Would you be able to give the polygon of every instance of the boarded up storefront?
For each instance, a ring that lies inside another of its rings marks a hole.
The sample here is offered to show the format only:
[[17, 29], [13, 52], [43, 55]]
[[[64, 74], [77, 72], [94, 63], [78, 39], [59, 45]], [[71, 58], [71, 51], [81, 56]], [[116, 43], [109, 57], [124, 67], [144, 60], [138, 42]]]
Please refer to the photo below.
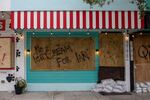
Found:
[[85, 38], [83, 37], [81, 38], [80, 36], [79, 38], [75, 37], [50, 37], [52, 38], [46, 37], [33, 37], [32, 40], [32, 47], [31, 52], [32, 57], [31, 62], [32, 70], [94, 70], [95, 68], [95, 49], [94, 40], [90, 37]]
[[134, 56], [134, 64], [136, 68], [135, 71], [135, 78], [136, 82], [149, 82], [150, 80], [150, 35], [136, 35], [134, 39], [133, 40]]
[[[102, 77], [107, 78], [120, 79], [124, 79], [124, 68], [123, 39], [123, 35], [119, 34], [113, 33], [113, 35], [109, 34], [106, 37], [103, 33], [99, 43], [98, 39], [99, 35], [98, 30], [103, 31], [103, 29], [106, 31], [113, 30], [117, 31], [118, 30], [143, 28], [143, 21], [138, 19], [138, 12], [136, 11], [94, 11], [86, 10], [50, 11], [31, 11], [11, 11], [11, 28], [16, 30], [17, 29], [21, 29], [26, 30], [25, 34], [26, 34], [25, 40], [26, 44], [26, 50], [31, 52], [26, 55], [26, 70], [27, 82], [32, 88], [28, 90], [36, 89], [39, 90], [39, 83], [41, 83], [40, 86], [44, 86], [42, 88], [50, 90], [53, 88], [56, 90], [61, 90], [55, 88], [64, 88], [62, 84], [57, 86], [55, 85], [50, 85], [50, 83], [76, 83], [70, 89], [79, 87], [77, 83], [83, 83], [79, 90], [83, 87], [85, 88], [90, 87], [88, 83], [92, 84], [97, 82], [98, 75], [97, 74], [99, 69]], [[95, 55], [95, 51], [98, 51], [100, 45], [100, 52], [101, 50], [100, 56]], [[68, 88], [68, 84], [66, 84], [65, 89]], [[89, 36], [95, 39], [93, 41]], [[100, 67], [98, 67], [100, 62]]]
[[44, 32], [40, 31], [42, 32], [27, 32], [27, 38], [26, 42], [27, 46], [26, 50], [31, 52], [29, 53], [28, 51], [26, 63], [28, 64], [27, 69], [27, 82], [32, 83], [63, 83], [61, 84], [66, 83], [93, 83], [97, 82], [98, 64], [99, 63], [94, 63], [98, 61], [98, 60], [95, 54], [96, 49], [98, 49], [98, 43], [97, 45], [98, 39], [98, 32], [94, 34], [94, 32], [88, 35], [84, 32], [71, 32], [71, 34], [68, 34], [68, 32], [53, 32], [53, 35], [49, 32]]
[[113, 78], [114, 79], [119, 79], [123, 80], [124, 78], [124, 55], [123, 50], [124, 52], [123, 45], [123, 35], [120, 33], [110, 33], [106, 34], [102, 33], [101, 35], [100, 33], [100, 62], [99, 60], [100, 64], [100, 75], [101, 79]]

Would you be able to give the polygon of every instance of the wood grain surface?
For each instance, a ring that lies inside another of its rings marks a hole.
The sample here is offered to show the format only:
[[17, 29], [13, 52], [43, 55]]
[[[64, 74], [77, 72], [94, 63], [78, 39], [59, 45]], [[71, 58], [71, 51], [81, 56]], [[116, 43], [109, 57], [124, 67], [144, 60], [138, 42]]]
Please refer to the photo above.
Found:
[[31, 43], [32, 41], [31, 52], [31, 69], [34, 70], [94, 70], [95, 68], [95, 43], [93, 38], [89, 37], [32, 37]]

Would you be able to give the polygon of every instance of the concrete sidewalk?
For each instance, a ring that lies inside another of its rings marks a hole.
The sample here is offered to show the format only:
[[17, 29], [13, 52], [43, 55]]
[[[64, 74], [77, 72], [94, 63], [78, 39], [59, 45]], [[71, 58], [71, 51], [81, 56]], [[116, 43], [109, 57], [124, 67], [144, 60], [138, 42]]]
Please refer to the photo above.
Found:
[[140, 94], [124, 95], [118, 95], [104, 96], [97, 93], [91, 92], [27, 92], [21, 95], [15, 95], [14, 93], [4, 92], [0, 92], [0, 100], [150, 100], [150, 93], [144, 94]]

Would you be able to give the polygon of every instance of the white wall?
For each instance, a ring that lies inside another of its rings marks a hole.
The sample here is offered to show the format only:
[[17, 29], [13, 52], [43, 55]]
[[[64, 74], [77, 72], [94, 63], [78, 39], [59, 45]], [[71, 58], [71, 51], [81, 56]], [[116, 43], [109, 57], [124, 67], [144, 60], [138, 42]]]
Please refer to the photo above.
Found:
[[[12, 74], [16, 77], [22, 77], [24, 78], [25, 77], [24, 70], [25, 72], [24, 67], [25, 69], [24, 64], [24, 39], [20, 39], [20, 40], [17, 44], [16, 42], [15, 48], [20, 50], [21, 54], [21, 56], [14, 59], [16, 59], [15, 61], [15, 65], [14, 67], [18, 66], [20, 68], [18, 72], [17, 73], [15, 68], [15, 70], [0, 70], [0, 85], [0, 91], [13, 91], [14, 89], [14, 85], [15, 81], [8, 82], [6, 79], [6, 76], [7, 78], [8, 74]], [[21, 35], [16, 35], [16, 33], [12, 30], [9, 28], [10, 20], [9, 15], [7, 14], [5, 14], [5, 18], [2, 18], [6, 20], [6, 31], [0, 31], [0, 37], [14, 37], [19, 36]], [[6, 83], [2, 83], [1, 81], [3, 81]], [[3, 19], [1, 18], [2, 16], [1, 17], [0, 15], [0, 19]], [[1, 11], [0, 14], [1, 15]]]
[[[129, 47], [129, 35], [125, 35], [127, 36], [124, 36], [124, 55], [125, 69], [125, 75], [126, 87], [127, 91], [130, 91], [130, 60]], [[128, 40], [127, 38], [128, 36]]]

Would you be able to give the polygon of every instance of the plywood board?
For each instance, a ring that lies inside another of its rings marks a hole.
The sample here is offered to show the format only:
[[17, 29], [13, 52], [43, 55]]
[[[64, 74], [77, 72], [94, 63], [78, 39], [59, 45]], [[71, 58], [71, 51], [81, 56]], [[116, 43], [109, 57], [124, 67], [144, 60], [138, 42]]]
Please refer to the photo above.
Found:
[[2, 37], [0, 39], [0, 68], [11, 68], [15, 66], [13, 66], [14, 64], [14, 51], [13, 53], [14, 49], [14, 44], [13, 46], [14, 43], [13, 38], [8, 38], [10, 37], [6, 38]]
[[135, 36], [135, 37], [133, 41], [133, 47], [134, 53], [133, 51], [134, 55], [133, 53], [134, 57], [134, 63], [136, 67], [135, 74], [136, 74], [135, 78], [136, 76], [136, 81], [139, 82], [145, 82], [150, 81], [150, 35], [139, 35]]
[[89, 37], [84, 37], [86, 38], [80, 37], [32, 37], [31, 56], [31, 69], [34, 70], [94, 70], [95, 68], [95, 45], [93, 38]]
[[109, 67], [123, 67], [124, 65], [124, 56], [123, 49], [124, 51], [123, 46], [123, 35], [120, 33], [109, 33], [106, 35], [103, 33], [101, 33], [100, 36], [100, 44], [99, 42], [100, 46], [100, 66]]
[[135, 74], [135, 78], [136, 82], [150, 82], [150, 64], [144, 64], [146, 65], [143, 64], [141, 65], [135, 65], [136, 67]]

